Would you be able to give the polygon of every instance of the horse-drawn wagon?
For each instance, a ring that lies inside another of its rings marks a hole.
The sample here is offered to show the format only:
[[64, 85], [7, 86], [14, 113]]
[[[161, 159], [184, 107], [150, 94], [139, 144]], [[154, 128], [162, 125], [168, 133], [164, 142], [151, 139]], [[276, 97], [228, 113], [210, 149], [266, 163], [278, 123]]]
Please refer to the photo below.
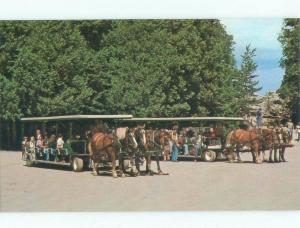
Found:
[[[194, 159], [198, 159], [197, 149], [195, 149], [196, 139], [198, 135], [202, 137], [203, 146], [201, 154], [198, 156], [203, 160], [209, 162], [215, 161], [218, 158], [225, 158], [223, 151], [225, 148], [225, 144], [226, 134], [231, 130], [237, 128], [242, 124], [244, 124], [245, 119], [237, 117], [172, 117], [168, 118], [135, 118], [123, 120], [119, 121], [128, 126], [145, 125], [149, 129], [158, 129], [171, 130], [176, 128], [176, 131], [180, 133], [178, 138], [179, 154], [178, 158], [183, 160]], [[153, 155], [161, 157], [163, 156], [163, 152], [162, 148], [157, 147], [156, 151], [153, 151]], [[184, 135], [184, 129], [193, 131], [193, 135], [186, 137]], [[183, 146], [186, 145], [187, 150], [185, 152]], [[186, 139], [187, 137], [187, 142], [182, 142]]]
[[[105, 124], [107, 123], [111, 126], [117, 126], [120, 119], [128, 119], [132, 118], [132, 115], [69, 115], [65, 116], [37, 117], [22, 118], [22, 134], [25, 139], [23, 143], [23, 154], [22, 159], [26, 161], [26, 166], [32, 166], [36, 164], [47, 164], [71, 167], [73, 171], [77, 172], [81, 171], [85, 168], [91, 167], [91, 155], [88, 150], [89, 139], [86, 133], [91, 126], [94, 126], [100, 123]], [[102, 161], [101, 166], [110, 166], [110, 159], [107, 158]], [[58, 141], [57, 136], [60, 136], [63, 142], [60, 149], [58, 146]], [[43, 143], [39, 144], [37, 140], [43, 140]]]

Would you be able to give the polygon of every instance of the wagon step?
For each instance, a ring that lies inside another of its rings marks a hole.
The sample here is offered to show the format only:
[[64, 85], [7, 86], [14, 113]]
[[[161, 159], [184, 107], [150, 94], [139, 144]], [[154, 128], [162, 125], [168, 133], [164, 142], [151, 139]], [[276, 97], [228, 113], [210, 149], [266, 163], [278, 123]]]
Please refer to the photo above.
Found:
[[35, 163], [51, 164], [66, 166], [70, 166], [71, 163], [67, 162], [60, 162], [52, 161], [38, 160], [34, 160]]

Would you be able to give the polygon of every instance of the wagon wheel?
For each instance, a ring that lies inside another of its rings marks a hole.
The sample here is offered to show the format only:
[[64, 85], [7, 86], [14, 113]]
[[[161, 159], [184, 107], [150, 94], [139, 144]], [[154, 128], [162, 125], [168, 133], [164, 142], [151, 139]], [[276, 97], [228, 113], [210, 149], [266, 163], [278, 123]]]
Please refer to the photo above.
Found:
[[74, 172], [81, 172], [83, 169], [83, 160], [81, 158], [75, 157], [74, 159], [73, 157], [72, 164], [72, 168]]
[[216, 157], [216, 152], [211, 150], [206, 150], [208, 151], [204, 151], [202, 155], [202, 159], [207, 162], [211, 162], [215, 161]]

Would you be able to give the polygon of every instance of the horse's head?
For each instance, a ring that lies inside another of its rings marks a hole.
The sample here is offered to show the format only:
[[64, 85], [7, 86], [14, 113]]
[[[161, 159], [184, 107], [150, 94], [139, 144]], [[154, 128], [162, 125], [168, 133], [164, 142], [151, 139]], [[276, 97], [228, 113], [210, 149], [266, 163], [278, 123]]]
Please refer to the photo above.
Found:
[[133, 147], [131, 148], [136, 149], [138, 145], [136, 140], [135, 137], [135, 129], [128, 129], [127, 137], [125, 138], [127, 138], [127, 142], [128, 146]]
[[86, 132], [85, 130], [85, 138], [87, 139], [91, 139], [92, 137], [92, 131], [91, 130], [87, 130]]
[[144, 128], [137, 128], [135, 132], [135, 135], [139, 145], [144, 146], [146, 146], [147, 141], [146, 140], [146, 130], [145, 132]]

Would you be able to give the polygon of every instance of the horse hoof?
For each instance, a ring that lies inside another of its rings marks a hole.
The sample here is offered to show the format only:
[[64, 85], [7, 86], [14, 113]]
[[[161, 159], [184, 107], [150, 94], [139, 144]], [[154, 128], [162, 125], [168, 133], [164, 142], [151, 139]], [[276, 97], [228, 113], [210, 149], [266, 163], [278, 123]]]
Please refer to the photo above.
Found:
[[99, 173], [95, 172], [90, 173], [94, 176], [98, 176], [98, 174]]
[[130, 176], [135, 177], [138, 175], [137, 172], [132, 172], [131, 171]]
[[271, 159], [270, 158], [268, 162], [270, 163], [274, 163], [275, 162]]

